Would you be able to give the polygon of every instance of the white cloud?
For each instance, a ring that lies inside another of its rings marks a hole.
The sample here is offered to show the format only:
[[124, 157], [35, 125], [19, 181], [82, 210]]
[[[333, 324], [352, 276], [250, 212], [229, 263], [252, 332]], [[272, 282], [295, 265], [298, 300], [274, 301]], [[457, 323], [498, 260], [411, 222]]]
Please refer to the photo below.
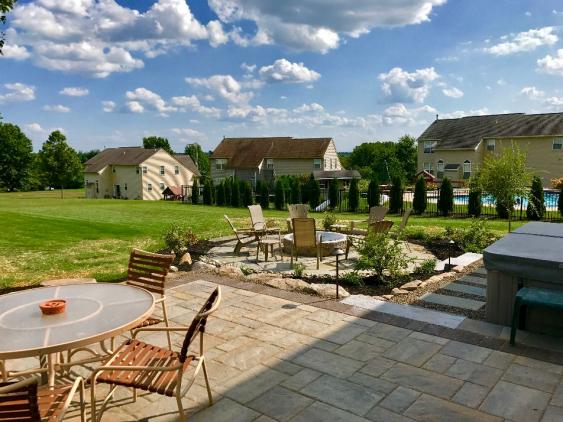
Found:
[[528, 86], [521, 89], [520, 94], [525, 95], [528, 99], [533, 100], [540, 100], [544, 98], [545, 96], [545, 92], [537, 89], [536, 87], [532, 86]]
[[45, 133], [46, 133], [46, 131], [44, 128], [43, 129], [39, 123], [34, 122], [25, 125], [25, 128], [31, 132], [38, 133], [38, 134]]
[[507, 40], [487, 48], [485, 48], [485, 51], [496, 56], [501, 56], [514, 54], [524, 52], [532, 51], [541, 46], [554, 44], [558, 41], [558, 37], [555, 33], [555, 28], [551, 27], [545, 27], [537, 29], [533, 29], [515, 34], [512, 34], [501, 37], [501, 40]]
[[395, 67], [388, 72], [379, 74], [378, 78], [382, 83], [381, 87], [384, 95], [384, 102], [392, 103], [415, 102], [422, 103], [427, 96], [431, 87], [432, 83], [440, 77], [436, 72], [433, 67], [427, 68], [419, 69], [411, 73], [405, 71], [399, 67]]
[[549, 106], [550, 108], [559, 110], [559, 109], [563, 108], [563, 97], [557, 97], [553, 96], [545, 99], [545, 104]]
[[554, 9], [552, 11], [553, 16], [554, 15], [559, 15], [563, 16], [563, 11], [558, 11]]
[[324, 107], [321, 105], [317, 103], [313, 103], [309, 104], [303, 104], [300, 106], [294, 109], [293, 110], [294, 113], [304, 113], [314, 111], [318, 112], [319, 111], [323, 111]]
[[531, 17], [532, 15], [533, 14], [529, 11], [526, 11], [525, 14], [525, 16]]
[[234, 23], [249, 20], [255, 22], [257, 29], [254, 38], [250, 39], [238, 33], [230, 34], [233, 41], [242, 44], [274, 43], [300, 50], [310, 50], [324, 53], [339, 46], [343, 36], [356, 38], [378, 27], [391, 27], [422, 23], [430, 20], [430, 16], [434, 7], [444, 4], [447, 0], [403, 0], [398, 4], [396, 0], [334, 0], [320, 4], [317, 0], [209, 0], [209, 5], [223, 23]]
[[496, 81], [497, 86], [498, 85], [501, 86], [505, 86], [507, 83], [505, 79], [501, 78]]
[[59, 104], [57, 105], [45, 105], [43, 108], [43, 110], [51, 112], [63, 113], [67, 113], [71, 111], [68, 107]]
[[442, 89], [442, 93], [446, 96], [453, 98], [459, 98], [463, 97], [464, 93], [460, 89], [453, 87], [448, 87], [450, 88], [446, 88]]
[[256, 70], [257, 66], [256, 64], [248, 64], [245, 62], [243, 62], [240, 66], [242, 70], [243, 70], [247, 73], [252, 73]]
[[35, 99], [35, 87], [30, 85], [25, 85], [27, 84], [16, 82], [18, 83], [7, 83], [3, 85], [6, 91], [4, 94], [0, 93], [0, 103], [17, 102], [22, 102], [31, 101]]
[[252, 98], [254, 94], [251, 92], [244, 92], [240, 83], [230, 75], [214, 75], [208, 78], [193, 78], [189, 77], [184, 80], [191, 85], [203, 87], [208, 89], [220, 96], [229, 102], [235, 104], [247, 104]]
[[490, 114], [489, 110], [486, 106], [482, 108], [478, 109], [467, 110], [469, 111], [458, 110], [453, 112], [439, 114], [439, 118], [442, 119], [446, 119], [459, 118], [469, 116], [474, 116], [485, 115]]
[[63, 0], [41, 0], [34, 3], [16, 3], [11, 15], [10, 26], [7, 32], [8, 45], [17, 47], [9, 47], [7, 57], [22, 60], [29, 57], [38, 66], [51, 70], [80, 73], [95, 77], [106, 77], [113, 72], [129, 72], [144, 66], [141, 55], [151, 58], [179, 47], [193, 45], [194, 41], [208, 39], [212, 46], [217, 46], [228, 41], [219, 21], [210, 21], [206, 27], [195, 18], [185, 0], [159, 0], [143, 12], [120, 5], [114, 0]]
[[29, 58], [30, 54], [26, 47], [12, 44], [5, 44], [2, 50], [3, 55], [0, 55], [0, 58], [11, 59], [18, 61], [25, 60]]
[[413, 126], [417, 124], [423, 124], [427, 122], [421, 119], [421, 114], [435, 114], [437, 110], [432, 107], [427, 105], [409, 109], [403, 103], [397, 103], [385, 109], [383, 113], [382, 120], [383, 124], [388, 126], [397, 125], [402, 125]]
[[455, 62], [459, 61], [459, 57], [454, 55], [450, 55], [450, 56], [439, 57], [435, 59], [436, 62], [447, 63]]
[[112, 112], [114, 111], [116, 107], [116, 103], [113, 101], [102, 101], [102, 110], [105, 112]]
[[306, 83], [315, 82], [321, 75], [317, 72], [307, 68], [302, 62], [298, 63], [293, 63], [283, 58], [277, 60], [271, 65], [261, 67], [259, 73], [262, 78], [268, 82]]
[[177, 108], [169, 105], [156, 93], [143, 87], [134, 89], [134, 91], [127, 91], [125, 95], [130, 102], [128, 104], [128, 109], [133, 112], [137, 113], [142, 112], [145, 110], [151, 110], [156, 111], [162, 115], [166, 115], [166, 113], [177, 111]]
[[556, 55], [552, 56], [548, 55], [541, 59], [537, 60], [538, 71], [543, 73], [555, 75], [559, 76], [563, 76], [563, 49], [559, 49]]
[[130, 101], [126, 103], [126, 109], [129, 111], [133, 113], [143, 113], [145, 109], [144, 108], [144, 107], [140, 102], [136, 101]]
[[205, 134], [197, 130], [190, 128], [172, 128], [171, 131], [175, 134], [180, 136], [179, 140], [185, 143], [188, 143], [196, 141], [200, 142], [206, 140], [207, 138]]
[[87, 88], [77, 87], [66, 87], [60, 91], [59, 92], [60, 95], [63, 95], [77, 97], [86, 96], [89, 94], [89, 90]]

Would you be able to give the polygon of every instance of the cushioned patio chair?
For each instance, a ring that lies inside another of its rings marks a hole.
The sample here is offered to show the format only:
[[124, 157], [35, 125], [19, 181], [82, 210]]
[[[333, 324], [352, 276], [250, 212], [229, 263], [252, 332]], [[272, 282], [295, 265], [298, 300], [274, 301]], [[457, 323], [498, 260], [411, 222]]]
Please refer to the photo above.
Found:
[[[133, 338], [124, 342], [102, 366], [94, 370], [91, 376], [91, 396], [92, 422], [96, 422], [100, 419], [105, 405], [111, 398], [117, 386], [133, 388], [133, 400], [137, 399], [137, 389], [170, 397], [176, 398], [180, 420], [187, 420], [182, 403], [182, 399], [193, 384], [198, 373], [202, 368], [206, 385], [209, 403], [214, 404], [204, 357], [204, 335], [208, 317], [216, 311], [221, 301], [221, 290], [218, 286], [210, 295], [192, 321], [190, 327], [145, 327], [135, 331]], [[158, 346], [142, 342], [136, 339], [136, 334], [143, 331], [156, 332], [186, 331], [185, 338], [181, 350], [177, 352]], [[99, 417], [96, 410], [96, 388], [98, 383], [110, 384], [110, 389], [101, 406]], [[189, 348], [199, 333], [199, 354], [189, 353]], [[182, 386], [183, 376], [194, 363], [196, 369], [190, 375], [190, 379], [186, 386]]]
[[258, 240], [258, 237], [255, 230], [251, 228], [247, 228], [239, 229], [235, 228], [232, 222], [228, 216], [224, 214], [224, 217], [230, 226], [237, 239], [237, 244], [235, 245], [234, 252], [235, 254], [239, 254], [243, 246]]
[[76, 392], [79, 391], [80, 399], [80, 413], [81, 421], [85, 422], [84, 382], [82, 378], [78, 377], [72, 384], [60, 385], [53, 387], [44, 386], [38, 387], [38, 377], [31, 377], [21, 381], [0, 383], [0, 421], [21, 422], [25, 421], [42, 422], [55, 422], [62, 421], [69, 407]]
[[308, 204], [292, 204], [288, 205], [289, 217], [286, 221], [287, 223], [288, 232], [293, 232], [292, 221], [293, 218], [308, 218]]
[[293, 234], [293, 241], [291, 247], [291, 259], [290, 263], [293, 267], [293, 258], [298, 259], [298, 251], [301, 249], [316, 249], [317, 264], [316, 268], [319, 269], [321, 257], [321, 239], [317, 240], [315, 219], [311, 218], [295, 218], [292, 220]]
[[276, 227], [275, 228], [267, 227], [266, 221], [263, 214], [263, 211], [260, 205], [249, 205], [248, 207], [252, 224], [252, 229], [256, 232], [257, 236], [260, 236], [270, 234], [280, 234], [280, 229]]
[[[388, 208], [383, 206], [376, 206], [370, 208], [369, 215], [367, 219], [358, 221], [352, 220], [351, 223], [351, 231], [354, 231], [356, 224], [367, 223], [368, 225], [383, 220], [388, 212]], [[367, 235], [367, 230], [366, 233]]]

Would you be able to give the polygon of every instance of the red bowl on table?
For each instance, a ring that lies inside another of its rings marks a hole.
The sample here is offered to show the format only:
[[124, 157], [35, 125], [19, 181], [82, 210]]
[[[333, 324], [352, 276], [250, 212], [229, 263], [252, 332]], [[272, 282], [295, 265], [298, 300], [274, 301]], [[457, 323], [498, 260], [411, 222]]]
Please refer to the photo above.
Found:
[[59, 314], [64, 312], [66, 307], [66, 300], [60, 299], [51, 300], [43, 302], [39, 305], [41, 310], [44, 315], [52, 315]]

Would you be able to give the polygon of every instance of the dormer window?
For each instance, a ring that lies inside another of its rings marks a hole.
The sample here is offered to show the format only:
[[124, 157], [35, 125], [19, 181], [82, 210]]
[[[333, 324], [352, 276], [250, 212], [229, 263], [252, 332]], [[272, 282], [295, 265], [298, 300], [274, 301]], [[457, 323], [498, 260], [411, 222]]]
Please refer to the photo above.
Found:
[[266, 162], [266, 168], [269, 169], [274, 169], [274, 160], [272, 159], [267, 159]]
[[486, 143], [487, 152], [488, 151], [495, 151], [496, 145], [496, 139], [488, 139]]
[[436, 143], [435, 141], [424, 141], [424, 153], [433, 153]]

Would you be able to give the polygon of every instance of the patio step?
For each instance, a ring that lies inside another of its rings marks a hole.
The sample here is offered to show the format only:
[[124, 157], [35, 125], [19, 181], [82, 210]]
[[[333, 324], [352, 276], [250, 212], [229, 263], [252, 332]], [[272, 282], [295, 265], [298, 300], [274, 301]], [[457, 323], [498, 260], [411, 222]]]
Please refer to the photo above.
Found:
[[[460, 266], [464, 267], [472, 264], [479, 260], [483, 258], [482, 254], [472, 253], [468, 252], [461, 255], [457, 257], [451, 258], [451, 266]], [[446, 266], [450, 260], [446, 259], [445, 260], [437, 262], [435, 269], [437, 271], [443, 271]]]
[[462, 277], [458, 280], [460, 281], [476, 285], [483, 287], [487, 286], [487, 278], [477, 277], [472, 274], [470, 274]]
[[451, 283], [447, 285], [442, 289], [458, 293], [468, 294], [481, 297], [486, 297], [486, 288], [474, 286], [474, 285], [455, 283]]
[[434, 293], [427, 293], [419, 298], [422, 301], [439, 305], [450, 306], [458, 308], [476, 311], [486, 304], [482, 301], [481, 301], [453, 296], [445, 295]]
[[399, 304], [375, 299], [369, 296], [361, 295], [352, 295], [340, 302], [361, 308], [398, 316], [418, 321], [450, 328], [457, 328], [467, 317], [438, 311], [411, 305]]

